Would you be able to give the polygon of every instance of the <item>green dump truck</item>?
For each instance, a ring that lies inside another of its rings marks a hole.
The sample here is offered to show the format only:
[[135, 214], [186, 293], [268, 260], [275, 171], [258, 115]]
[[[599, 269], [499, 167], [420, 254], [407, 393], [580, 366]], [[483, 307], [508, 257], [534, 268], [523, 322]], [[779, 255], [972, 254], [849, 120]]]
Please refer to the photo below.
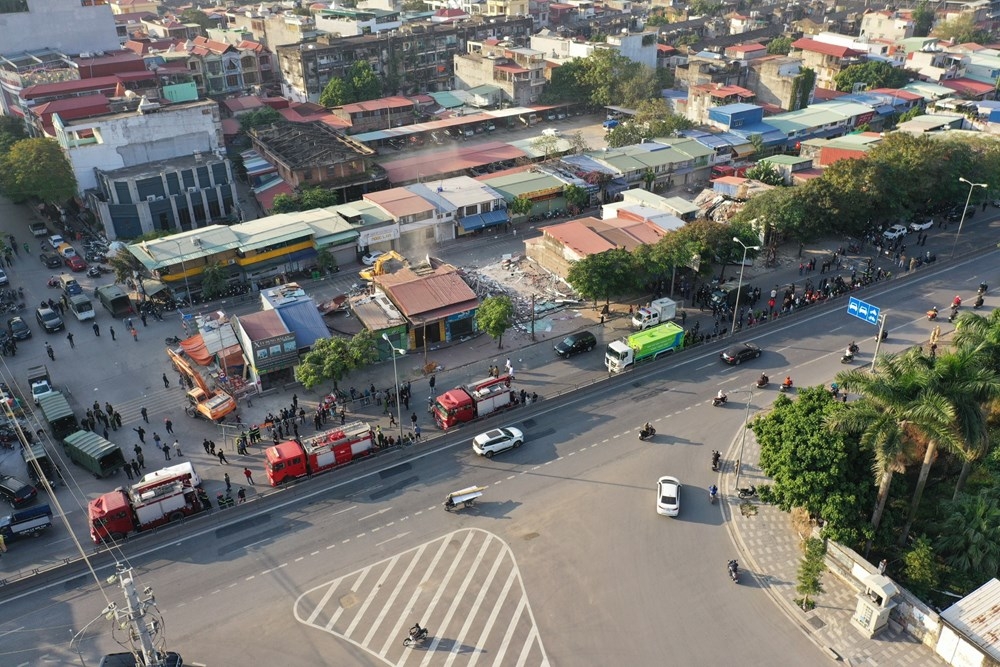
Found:
[[105, 477], [114, 474], [127, 463], [119, 446], [90, 431], [79, 430], [63, 439], [64, 448], [67, 455], [70, 459], [99, 478]]
[[611, 373], [621, 372], [636, 363], [649, 359], [654, 359], [672, 352], [683, 345], [684, 329], [670, 321], [631, 335], [622, 340], [611, 342], [607, 348], [605, 361], [607, 369]]
[[52, 432], [54, 439], [59, 440], [79, 430], [79, 424], [65, 397], [59, 392], [54, 392], [39, 398], [39, 406]]

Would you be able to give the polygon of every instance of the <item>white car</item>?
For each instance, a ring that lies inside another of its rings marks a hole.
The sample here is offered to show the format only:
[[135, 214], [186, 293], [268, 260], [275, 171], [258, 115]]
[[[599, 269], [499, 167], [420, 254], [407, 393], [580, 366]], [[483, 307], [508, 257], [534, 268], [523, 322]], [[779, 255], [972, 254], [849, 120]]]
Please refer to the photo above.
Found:
[[657, 514], [675, 517], [679, 515], [681, 489], [681, 485], [677, 478], [669, 476], [664, 476], [659, 479], [657, 485]]
[[362, 262], [367, 266], [372, 266], [380, 256], [385, 253], [380, 251], [376, 251], [365, 254], [362, 258]]
[[9, 283], [9, 279], [6, 273], [1, 268], [0, 271], [0, 285], [8, 285]]
[[909, 230], [913, 232], [917, 232], [926, 230], [931, 228], [934, 223], [933, 219], [930, 219], [925, 222], [911, 222], [909, 226]]
[[558, 137], [561, 136], [561, 131], [556, 128], [546, 128], [540, 133], [544, 136]]
[[519, 447], [524, 443], [524, 437], [521, 430], [511, 427], [504, 427], [491, 430], [478, 435], [473, 439], [472, 446], [476, 454], [490, 458], [496, 453]]
[[48, 241], [52, 248], [56, 249], [65, 242], [62, 236], [57, 234], [49, 236]]
[[902, 237], [907, 234], [907, 229], [905, 226], [898, 224], [893, 225], [883, 232], [883, 237], [888, 240], [894, 240]]

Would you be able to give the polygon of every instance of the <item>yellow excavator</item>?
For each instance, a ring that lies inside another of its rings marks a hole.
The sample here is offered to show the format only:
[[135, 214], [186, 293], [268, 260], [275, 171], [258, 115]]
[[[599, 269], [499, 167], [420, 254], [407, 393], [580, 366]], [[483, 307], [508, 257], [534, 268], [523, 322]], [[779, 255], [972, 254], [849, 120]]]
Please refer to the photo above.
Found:
[[408, 261], [396, 252], [391, 250], [384, 253], [377, 258], [371, 267], [364, 269], [359, 272], [360, 277], [366, 281], [372, 281], [375, 277], [386, 273], [384, 265], [391, 260], [396, 260], [402, 263], [404, 267], [409, 266]]

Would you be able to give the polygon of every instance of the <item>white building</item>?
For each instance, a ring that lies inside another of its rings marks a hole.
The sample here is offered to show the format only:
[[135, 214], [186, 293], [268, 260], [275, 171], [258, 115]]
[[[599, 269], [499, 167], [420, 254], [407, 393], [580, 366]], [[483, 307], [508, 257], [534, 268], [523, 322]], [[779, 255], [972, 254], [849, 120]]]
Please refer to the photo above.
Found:
[[402, 26], [401, 16], [399, 12], [382, 9], [354, 9], [337, 7], [314, 12], [315, 25], [318, 30], [335, 35], [347, 36], [351, 35], [374, 34], [385, 31], [397, 29]]
[[536, 35], [531, 35], [530, 48], [541, 53], [546, 60], [558, 63], [586, 57], [599, 48], [608, 48], [616, 50], [622, 55], [633, 61], [655, 69], [657, 64], [656, 32], [645, 32], [631, 33], [626, 30], [619, 34], [609, 34], [605, 42], [581, 42], [564, 38], [548, 30], [543, 30]]
[[55, 137], [67, 155], [74, 171], [80, 192], [96, 187], [98, 183], [96, 170], [109, 171], [199, 153], [216, 153], [224, 150], [220, 112], [216, 102], [208, 100], [162, 106], [144, 101], [137, 110], [67, 121], [53, 115]]
[[112, 51], [119, 49], [120, 45], [113, 13], [107, 4], [82, 0], [23, 0], [28, 11], [13, 11], [9, 9], [0, 15], [0, 55], [9, 55], [46, 48], [56, 50], [69, 55], [76, 55], [87, 52]]
[[886, 62], [898, 68], [902, 68], [907, 54], [904, 50], [887, 41], [871, 38], [865, 36], [855, 37], [828, 32], [821, 32], [811, 37], [814, 41], [854, 50], [867, 54], [869, 59]]

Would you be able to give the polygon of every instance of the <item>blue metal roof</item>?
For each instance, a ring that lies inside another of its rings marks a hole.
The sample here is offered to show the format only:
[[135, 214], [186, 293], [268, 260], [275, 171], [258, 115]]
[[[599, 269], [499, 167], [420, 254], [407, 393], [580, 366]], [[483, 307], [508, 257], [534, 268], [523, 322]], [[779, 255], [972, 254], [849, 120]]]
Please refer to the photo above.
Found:
[[507, 210], [499, 209], [482, 214], [464, 217], [460, 220], [463, 230], [467, 232], [483, 228], [488, 226], [492, 226], [507, 222]]
[[766, 146], [786, 143], [788, 140], [785, 134], [776, 128], [766, 123], [756, 123], [736, 128], [731, 128], [729, 132], [748, 139], [754, 135], [760, 135], [764, 145]]

